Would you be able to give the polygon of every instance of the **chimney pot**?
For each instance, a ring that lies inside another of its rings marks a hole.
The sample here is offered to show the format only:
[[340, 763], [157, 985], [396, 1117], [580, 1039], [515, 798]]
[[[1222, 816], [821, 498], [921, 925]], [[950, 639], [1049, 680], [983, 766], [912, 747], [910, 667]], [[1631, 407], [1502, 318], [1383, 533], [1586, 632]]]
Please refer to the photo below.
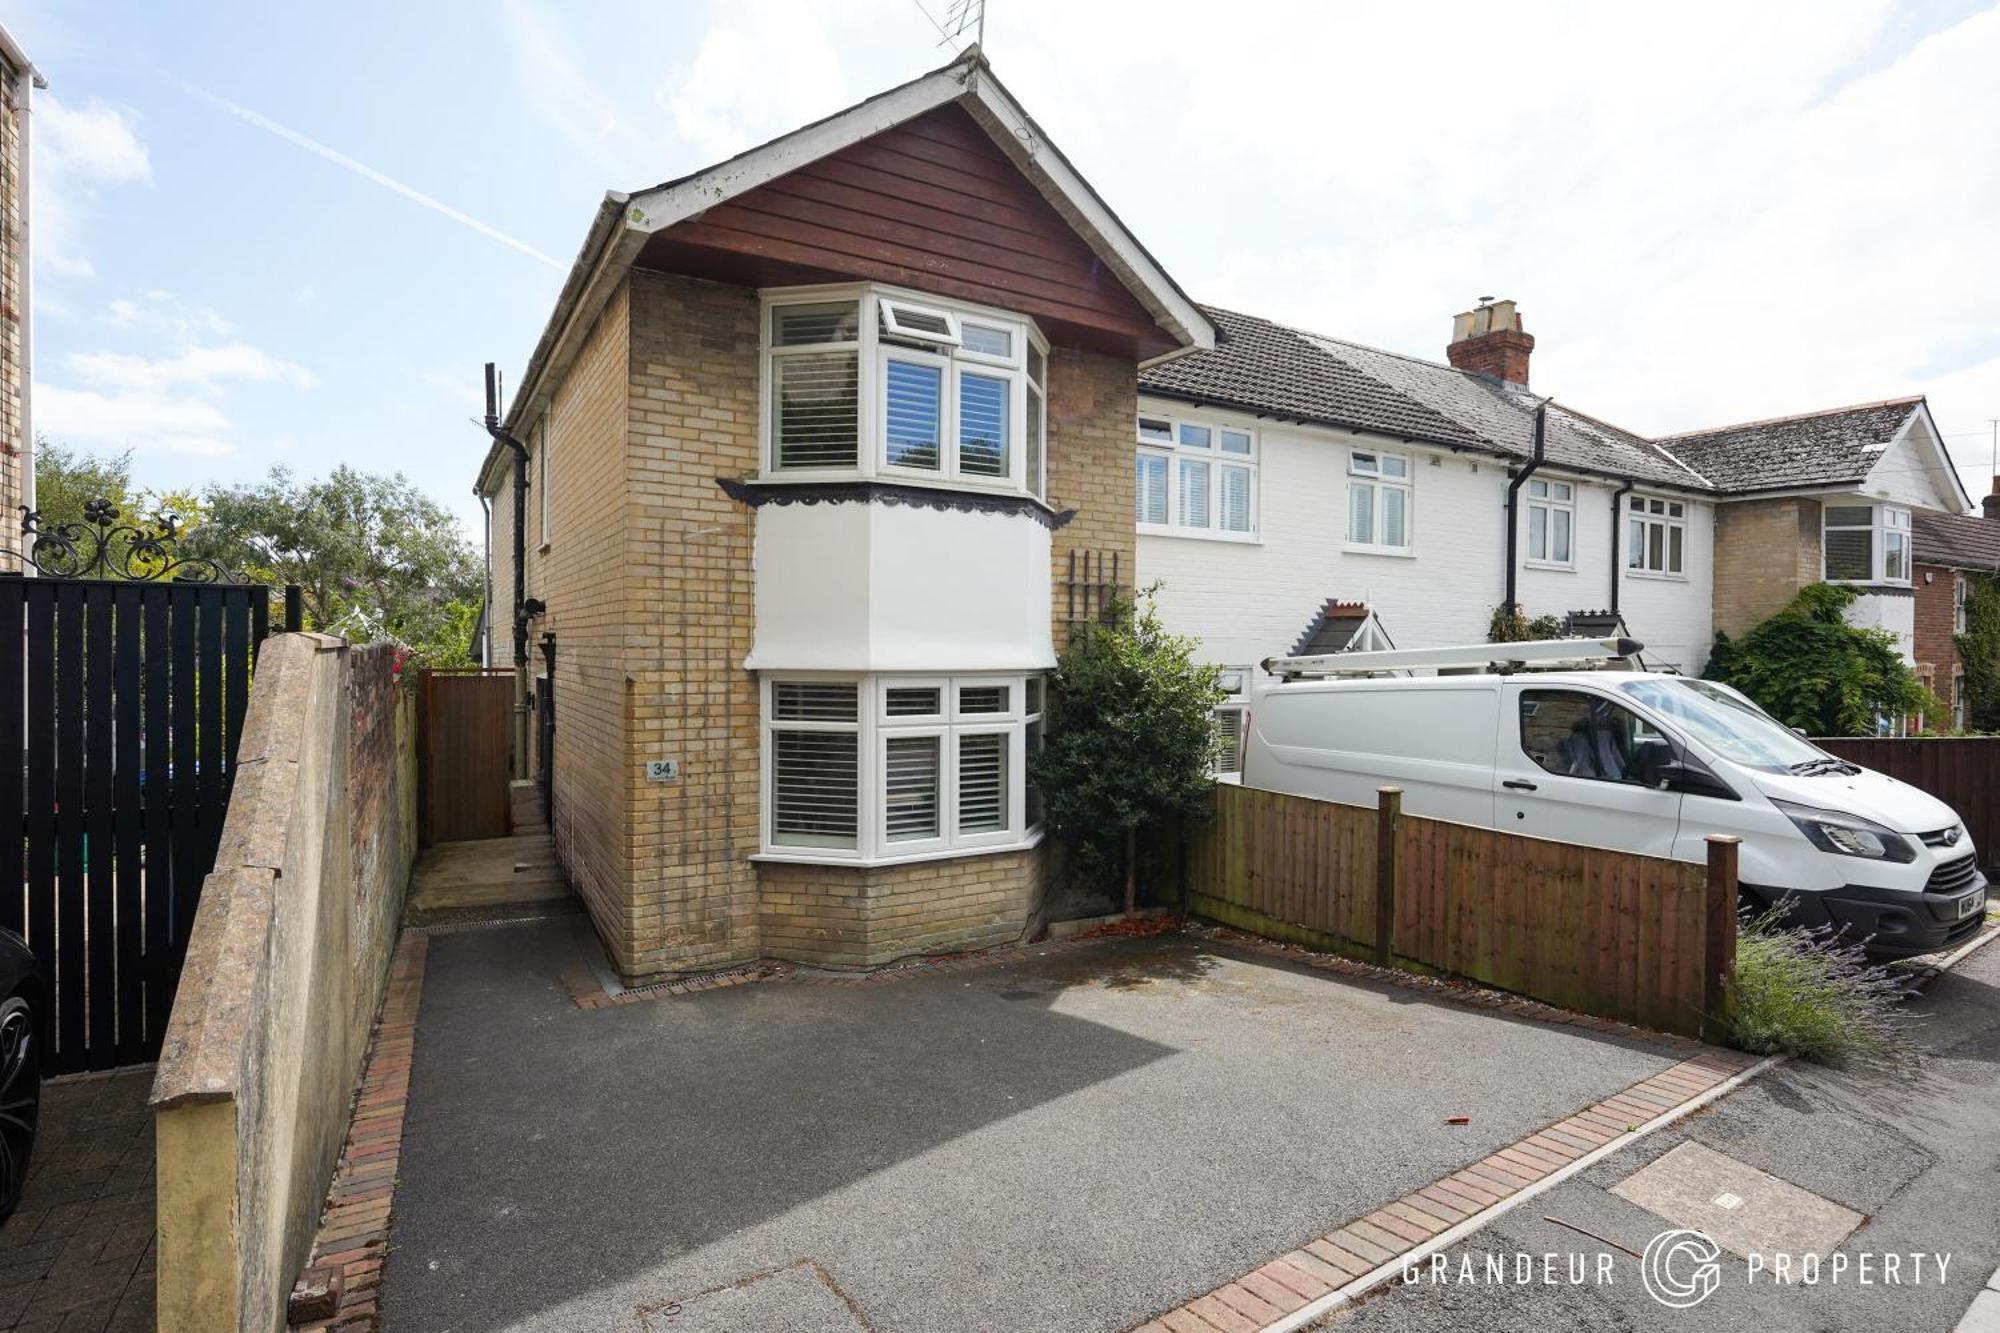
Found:
[[1529, 379], [1529, 360], [1536, 341], [1522, 327], [1515, 300], [1483, 300], [1473, 310], [1461, 313], [1454, 318], [1453, 339], [1446, 349], [1449, 363], [1457, 369], [1526, 386]]

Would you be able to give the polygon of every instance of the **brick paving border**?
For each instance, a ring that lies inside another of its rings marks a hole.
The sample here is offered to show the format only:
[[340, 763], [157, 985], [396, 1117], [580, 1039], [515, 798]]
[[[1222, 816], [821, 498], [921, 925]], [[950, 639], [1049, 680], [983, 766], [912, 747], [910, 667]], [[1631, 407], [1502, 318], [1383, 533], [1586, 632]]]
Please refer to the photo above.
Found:
[[1682, 1111], [1759, 1062], [1756, 1057], [1710, 1047], [1424, 1187], [1396, 1199], [1174, 1309], [1138, 1325], [1134, 1333], [1255, 1333], [1288, 1323], [1306, 1307], [1358, 1283], [1383, 1266], [1402, 1260], [1452, 1228], [1475, 1220], [1596, 1150], [1615, 1144], [1644, 1124]]
[[378, 1329], [380, 1281], [389, 1246], [392, 1200], [399, 1162], [417, 1018], [428, 949], [428, 937], [405, 933], [397, 944], [381, 1010], [366, 1059], [348, 1133], [328, 1195], [307, 1267], [335, 1270], [341, 1278], [335, 1314], [296, 1325], [300, 1329], [361, 1333]]

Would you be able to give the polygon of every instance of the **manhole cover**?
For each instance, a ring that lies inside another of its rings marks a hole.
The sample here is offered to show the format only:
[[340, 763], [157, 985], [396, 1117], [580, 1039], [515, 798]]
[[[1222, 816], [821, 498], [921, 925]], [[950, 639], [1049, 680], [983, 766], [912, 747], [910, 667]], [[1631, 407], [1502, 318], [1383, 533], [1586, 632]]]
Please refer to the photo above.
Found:
[[1699, 1144], [1688, 1141], [1615, 1185], [1611, 1192], [1679, 1226], [1697, 1229], [1738, 1257], [1813, 1254], [1825, 1257], [1865, 1220], [1862, 1215]]
[[673, 1300], [650, 1302], [637, 1309], [642, 1333], [740, 1333], [751, 1328], [764, 1333], [869, 1333], [869, 1325], [824, 1269], [808, 1259], [784, 1268], [752, 1274], [729, 1284]]

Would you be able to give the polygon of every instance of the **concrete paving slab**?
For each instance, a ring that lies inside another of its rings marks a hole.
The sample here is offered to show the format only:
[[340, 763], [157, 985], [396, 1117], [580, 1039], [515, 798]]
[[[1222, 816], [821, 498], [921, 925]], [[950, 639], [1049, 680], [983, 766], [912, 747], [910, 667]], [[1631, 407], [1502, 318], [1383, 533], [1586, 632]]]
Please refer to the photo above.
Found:
[[[1681, 1053], [1645, 1042], [1531, 1021], [1320, 972], [1180, 936], [1120, 941], [873, 986], [758, 984], [601, 1009], [578, 1009], [562, 977], [587, 962], [564, 921], [432, 936], [382, 1307], [387, 1333], [634, 1328], [642, 1308], [813, 1259], [876, 1333], [999, 1328], [1025, 1333], [1127, 1328], [1667, 1066]], [[755, 1317], [737, 1327], [784, 1327]]]
[[1696, 1142], [1686, 1141], [1612, 1188], [1612, 1192], [1678, 1225], [1698, 1230], [1738, 1256], [1829, 1254], [1865, 1220], [1861, 1215]]

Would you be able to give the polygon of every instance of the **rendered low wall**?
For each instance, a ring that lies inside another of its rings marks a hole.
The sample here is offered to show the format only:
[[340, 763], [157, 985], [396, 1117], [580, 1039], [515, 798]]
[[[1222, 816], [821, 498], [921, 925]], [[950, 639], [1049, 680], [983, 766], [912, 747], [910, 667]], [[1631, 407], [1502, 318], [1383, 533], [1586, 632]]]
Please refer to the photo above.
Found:
[[286, 1296], [306, 1255], [346, 1128], [351, 1093], [384, 983], [415, 849], [413, 704], [395, 679], [391, 647], [352, 648], [326, 635], [288, 634], [267, 639], [260, 651], [219, 854], [204, 887], [152, 1094], [157, 1133], [158, 1329], [268, 1333], [283, 1328]]

